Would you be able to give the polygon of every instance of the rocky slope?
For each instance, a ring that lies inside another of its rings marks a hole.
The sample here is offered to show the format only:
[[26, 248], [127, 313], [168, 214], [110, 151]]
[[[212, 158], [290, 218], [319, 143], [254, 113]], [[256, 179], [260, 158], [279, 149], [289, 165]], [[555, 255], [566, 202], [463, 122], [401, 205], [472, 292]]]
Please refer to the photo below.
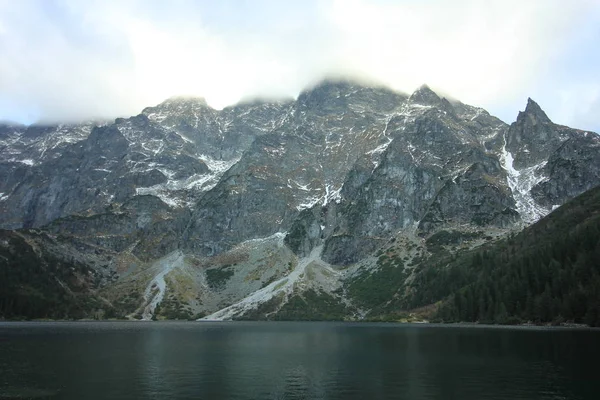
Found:
[[456, 253], [437, 260], [437, 265], [424, 263], [404, 290], [412, 294], [396, 300], [405, 304], [387, 304], [382, 308], [393, 314], [397, 309], [422, 306], [439, 301], [436, 307], [429, 307], [429, 315], [442, 321], [465, 321], [510, 324], [527, 322], [561, 324], [584, 323], [590, 326], [600, 326], [600, 187], [596, 187], [573, 199], [536, 223], [528, 227], [519, 233], [474, 249]]
[[374, 299], [400, 296], [393, 290], [414, 278], [416, 267], [437, 254], [477, 246], [533, 223], [577, 194], [600, 184], [600, 139], [597, 134], [555, 125], [532, 99], [510, 126], [481, 109], [443, 98], [425, 85], [409, 95], [347, 81], [326, 81], [301, 93], [296, 100], [277, 102], [249, 102], [219, 110], [211, 109], [202, 99], [174, 98], [144, 110], [140, 115], [106, 124], [47, 127], [0, 127], [0, 227], [7, 229], [37, 228], [51, 241], [60, 241], [62, 257], [75, 258], [105, 278], [95, 281], [94, 289], [116, 315], [148, 319], [157, 317], [186, 318], [205, 315], [211, 318], [363, 318], [380, 305]]

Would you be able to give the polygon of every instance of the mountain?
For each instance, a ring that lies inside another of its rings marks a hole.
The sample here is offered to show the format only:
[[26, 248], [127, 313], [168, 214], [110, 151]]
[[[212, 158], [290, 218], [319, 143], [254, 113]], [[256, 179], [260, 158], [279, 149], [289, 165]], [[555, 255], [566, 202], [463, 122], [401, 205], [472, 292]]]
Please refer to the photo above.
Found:
[[[413, 306], [430, 304], [433, 297], [439, 300], [436, 317], [445, 321], [475, 321], [505, 323], [517, 323], [527, 321], [560, 323], [568, 321], [596, 326], [600, 325], [600, 186], [575, 198], [538, 222], [519, 233], [490, 244], [454, 255], [442, 262], [443, 268], [425, 264], [410, 285], [418, 289], [419, 294], [404, 300]], [[419, 293], [431, 293], [431, 298], [423, 298]]]
[[[404, 284], [415, 280], [433, 260], [500, 239], [531, 224], [575, 196], [600, 184], [600, 137], [596, 134], [554, 124], [532, 99], [510, 126], [482, 109], [441, 97], [425, 85], [410, 95], [342, 80], [323, 82], [302, 92], [295, 100], [275, 102], [253, 101], [215, 111], [200, 98], [173, 98], [130, 118], [119, 118], [112, 123], [30, 127], [0, 126], [0, 227], [9, 230], [0, 250], [14, 255], [17, 249], [31, 248], [41, 265], [51, 265], [44, 254], [48, 251], [65, 267], [74, 262], [94, 277], [86, 286], [89, 298], [100, 299], [85, 315], [110, 315], [133, 318], [296, 319], [361, 319], [382, 315], [384, 302], [408, 307], [410, 302], [395, 302], [408, 296], [397, 289], [421, 290]], [[53, 273], [64, 289], [73, 273]], [[0, 265], [9, 276], [19, 267], [7, 261]]]

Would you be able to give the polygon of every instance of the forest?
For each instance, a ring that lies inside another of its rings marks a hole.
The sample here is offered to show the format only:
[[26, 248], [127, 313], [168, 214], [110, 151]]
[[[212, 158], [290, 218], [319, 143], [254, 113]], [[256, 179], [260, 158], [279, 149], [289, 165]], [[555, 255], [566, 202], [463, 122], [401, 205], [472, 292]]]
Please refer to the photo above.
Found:
[[535, 224], [517, 234], [462, 254], [455, 254], [446, 259], [424, 262], [411, 286], [411, 295], [403, 301], [404, 308], [412, 308], [439, 302], [434, 321], [452, 322], [463, 321], [486, 323], [510, 324], [527, 322], [558, 324], [568, 322], [600, 326], [600, 188], [596, 188], [572, 200]]
[[93, 318], [96, 310], [103, 309], [109, 312], [113, 309], [91, 291], [96, 284], [93, 269], [72, 260], [61, 259], [38, 244], [44, 241], [45, 233], [33, 231], [8, 231], [0, 230], [0, 319], [70, 319]]
[[[404, 320], [415, 310], [422, 308], [429, 310], [427, 317], [432, 322], [470, 322], [504, 324], [534, 323], [539, 324], [554, 324], [573, 323], [600, 327], [600, 186], [580, 195], [533, 225], [519, 232], [470, 250], [446, 251], [438, 244], [471, 238], [457, 233], [436, 234], [435, 240], [428, 240], [433, 253], [419, 260], [410, 278], [402, 260], [381, 254], [378, 259], [378, 270], [373, 273], [360, 273], [344, 289], [356, 306], [370, 310], [365, 319], [391, 321]], [[111, 304], [96, 293], [99, 283], [92, 268], [53, 253], [44, 244], [48, 237], [43, 231], [25, 230], [21, 231], [0, 231], [0, 319], [66, 319], [123, 317], [125, 313], [121, 304]], [[338, 320], [352, 318], [352, 311], [333, 297], [310, 291], [304, 296], [294, 297], [272, 318], [305, 320], [332, 319]], [[179, 314], [178, 304], [171, 305], [168, 299], [162, 307], [166, 317], [191, 317]], [[275, 304], [268, 303], [253, 313], [246, 314], [243, 319], [262, 319]], [[231, 271], [208, 274], [209, 284], [218, 287]]]

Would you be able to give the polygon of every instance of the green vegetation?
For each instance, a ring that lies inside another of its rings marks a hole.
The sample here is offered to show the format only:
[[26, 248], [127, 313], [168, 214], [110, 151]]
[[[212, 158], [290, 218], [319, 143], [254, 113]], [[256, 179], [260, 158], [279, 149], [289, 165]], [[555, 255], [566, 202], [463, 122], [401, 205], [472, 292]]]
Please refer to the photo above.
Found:
[[111, 317], [124, 318], [127, 314], [133, 310], [137, 309], [140, 305], [142, 297], [141, 292], [134, 290], [126, 293], [115, 301], [112, 302], [116, 310], [114, 314], [111, 314]]
[[351, 310], [342, 302], [338, 299], [331, 295], [323, 292], [318, 292], [312, 289], [300, 294], [292, 295], [285, 304], [281, 305], [285, 298], [283, 292], [266, 302], [261, 304], [254, 310], [248, 311], [241, 317], [235, 318], [238, 320], [280, 320], [313, 321], [344, 320], [351, 314]]
[[234, 320], [268, 320], [269, 314], [277, 310], [277, 308], [284, 300], [285, 294], [281, 293], [265, 302], [260, 304], [257, 308], [246, 312], [243, 316], [239, 317], [235, 317]]
[[154, 312], [154, 316], [158, 319], [181, 320], [188, 320], [193, 318], [192, 311], [185, 305], [180, 302], [176, 297], [171, 294], [167, 297], [163, 299], [161, 303], [157, 304]]
[[430, 253], [427, 257], [413, 259], [410, 265], [416, 267], [410, 280], [401, 261], [391, 249], [378, 251], [378, 267], [374, 272], [364, 271], [346, 283], [346, 292], [358, 306], [370, 309], [367, 320], [409, 320], [415, 309], [427, 310], [418, 315], [435, 321], [452, 322], [462, 321], [505, 324], [528, 322], [541, 323], [556, 323], [569, 322], [600, 326], [600, 188], [596, 188], [576, 198], [547, 217], [520, 233], [472, 250], [447, 251], [443, 246], [460, 244], [464, 241], [484, 237], [482, 232], [468, 233], [453, 231], [441, 231], [431, 236], [426, 242]]
[[276, 279], [277, 281], [277, 277], [275, 274], [268, 279], [261, 285], [261, 289], [269, 285], [275, 281]]
[[[418, 251], [405, 269], [409, 259], [397, 243], [378, 252], [377, 268], [370, 270], [363, 269], [345, 283], [344, 291], [358, 307], [370, 310], [367, 320], [396, 321], [426, 318], [446, 322], [465, 321], [506, 324], [527, 322], [540, 323], [556, 323], [569, 322], [600, 326], [600, 188], [596, 188], [574, 199], [545, 218], [522, 232], [472, 250], [464, 249], [452, 253], [448, 248], [476, 238], [485, 238], [482, 232], [441, 231], [431, 236], [426, 242], [428, 252]], [[58, 256], [52, 250], [52, 238], [40, 231], [25, 230], [21, 231], [0, 231], [0, 319], [67, 319], [124, 317], [126, 312], [140, 308], [141, 290], [133, 286], [122, 297], [111, 296], [112, 305], [96, 292], [100, 283], [95, 270], [79, 262], [71, 256]], [[285, 304], [283, 295], [277, 296], [243, 317], [247, 319], [311, 320], [344, 320], [354, 312], [336, 296], [314, 290], [303, 293], [292, 295]], [[197, 318], [185, 303], [187, 297], [170, 295], [164, 299], [155, 312], [158, 318], [175, 319]], [[205, 269], [207, 283], [215, 290], [221, 290], [234, 273], [233, 265]]]
[[309, 209], [301, 210], [296, 222], [291, 227], [289, 232], [284, 239], [286, 244], [294, 253], [298, 253], [303, 242], [307, 236], [306, 224], [310, 224], [313, 217]]
[[234, 272], [231, 265], [227, 265], [220, 268], [212, 268], [206, 270], [206, 277], [208, 285], [212, 288], [216, 290], [222, 289], [229, 278], [234, 275]]
[[351, 313], [347, 306], [338, 299], [329, 294], [322, 292], [318, 292], [311, 289], [299, 295], [292, 296], [279, 310], [271, 319], [276, 320], [345, 320]]
[[397, 293], [401, 290], [407, 277], [403, 264], [401, 259], [394, 255], [383, 254], [379, 256], [377, 263], [378, 268], [375, 272], [367, 271], [362, 271], [362, 273], [351, 280], [347, 286], [348, 293], [355, 302], [359, 306], [376, 310], [380, 308], [387, 302], [394, 298]]
[[0, 231], [0, 319], [77, 319], [95, 317], [99, 315], [114, 315], [114, 310], [108, 304], [89, 290], [96, 285], [93, 270], [73, 260], [63, 260], [44, 250], [44, 246], [31, 246], [33, 242], [49, 240], [44, 234], [28, 231], [17, 233], [9, 231]]
[[427, 245], [432, 247], [439, 246], [457, 245], [470, 240], [476, 239], [483, 236], [483, 232], [462, 232], [454, 230], [449, 231], [445, 230], [442, 230], [437, 232], [430, 237], [426, 241]]
[[458, 321], [474, 321], [503, 324], [530, 321], [538, 323], [559, 323], [568, 321], [600, 327], [600, 188], [596, 188], [576, 198], [547, 217], [520, 233], [490, 245], [446, 259], [436, 265], [425, 261], [411, 286], [411, 294], [398, 306], [407, 309], [441, 301], [435, 318], [447, 322]]

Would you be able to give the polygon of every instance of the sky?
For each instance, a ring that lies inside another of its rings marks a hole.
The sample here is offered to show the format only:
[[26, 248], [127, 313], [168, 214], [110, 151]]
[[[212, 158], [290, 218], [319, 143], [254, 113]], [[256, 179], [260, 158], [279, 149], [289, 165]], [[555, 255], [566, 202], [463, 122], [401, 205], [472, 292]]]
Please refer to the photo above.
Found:
[[536, 100], [554, 122], [600, 133], [600, 0], [368, 0], [29, 0], [0, 0], [0, 120], [24, 123], [43, 122], [73, 122], [133, 115], [172, 96], [200, 96], [217, 109], [245, 99], [292, 97], [326, 77], [349, 77], [380, 84], [408, 93], [425, 83], [439, 93], [485, 109], [511, 124], [530, 97]]

